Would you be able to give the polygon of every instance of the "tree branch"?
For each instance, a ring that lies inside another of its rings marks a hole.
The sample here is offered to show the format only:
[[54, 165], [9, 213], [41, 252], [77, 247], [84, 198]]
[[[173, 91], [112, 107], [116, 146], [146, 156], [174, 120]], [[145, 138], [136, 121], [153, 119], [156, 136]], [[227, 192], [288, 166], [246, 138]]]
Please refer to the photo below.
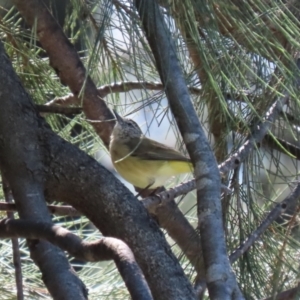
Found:
[[248, 157], [250, 153], [258, 142], [261, 142], [269, 130], [271, 126], [282, 110], [283, 105], [287, 103], [289, 97], [287, 94], [283, 99], [279, 99], [275, 101], [266, 114], [264, 121], [259, 123], [254, 130], [245, 143], [232, 155], [224, 162], [219, 166], [220, 172], [225, 174], [238, 166]]
[[164, 23], [164, 19], [156, 2], [147, 0], [136, 0], [134, 3], [140, 16], [146, 36], [155, 59], [158, 71], [165, 88], [170, 107], [174, 115], [190, 156], [193, 162], [196, 181], [197, 191], [198, 214], [204, 260], [206, 269], [206, 277], [208, 284], [209, 293], [212, 298], [230, 299], [232, 294], [239, 295], [236, 297], [242, 297], [227, 256], [225, 241], [223, 230], [220, 197], [220, 177], [216, 162], [213, 154], [192, 104], [189, 95], [176, 54], [174, 44], [168, 31]]
[[230, 262], [233, 263], [248, 250], [254, 243], [266, 230], [274, 220], [275, 220], [282, 214], [297, 201], [300, 196], [300, 183], [299, 180], [296, 186], [288, 197], [287, 197], [281, 202], [275, 206], [272, 210], [266, 217], [259, 227], [253, 232], [250, 234], [246, 241], [243, 242], [238, 249], [235, 250], [230, 256]]
[[[41, 119], [39, 119], [33, 105], [12, 68], [11, 63], [5, 53], [2, 43], [0, 41], [0, 100], [1, 104], [0, 117], [0, 134], [1, 138], [0, 149], [0, 162], [1, 172], [8, 181], [21, 218], [28, 220], [42, 220], [50, 223], [51, 219], [47, 209], [44, 197], [44, 169], [42, 148], [40, 147], [39, 130]], [[55, 298], [59, 298], [63, 295], [71, 299], [86, 299], [87, 293], [84, 285], [74, 273], [63, 252], [58, 248], [53, 246], [47, 242], [34, 240], [28, 240], [31, 257], [41, 270], [45, 284], [51, 294]]]
[[[205, 277], [203, 273], [204, 270], [201, 252], [200, 238], [196, 231], [186, 219], [174, 201], [155, 206], [153, 201], [149, 207], [147, 207], [147, 197], [142, 201], [149, 213], [154, 214], [158, 219], [159, 225], [163, 228], [167, 230], [170, 236], [179, 246], [195, 268], [196, 271], [201, 278]], [[48, 209], [51, 214], [62, 216], [82, 216], [82, 213], [78, 211], [71, 206], [47, 205]], [[0, 211], [17, 211], [16, 205], [12, 203], [9, 204], [0, 202]]]
[[42, 46], [46, 51], [49, 56], [51, 66], [54, 68], [62, 83], [68, 86], [76, 98], [76, 105], [81, 104], [87, 119], [100, 121], [107, 120], [112, 120], [112, 122], [103, 122], [91, 123], [97, 133], [101, 138], [106, 146], [108, 146], [111, 132], [114, 125], [114, 117], [112, 113], [108, 108], [85, 69], [75, 49], [64, 34], [61, 28], [45, 6], [43, 2], [36, 0], [30, 0], [26, 1], [18, 0], [12, 0], [13, 3], [25, 19], [28, 25], [32, 26], [36, 26], [37, 35]]
[[294, 155], [296, 160], [300, 160], [300, 148], [293, 144], [280, 138], [276, 137], [274, 138], [272, 135], [268, 134], [267, 133], [262, 142], [262, 144], [267, 146], [272, 149], [274, 149], [282, 153], [287, 154], [287, 152], [292, 153], [290, 154]]
[[298, 298], [300, 294], [300, 285], [297, 286], [297, 287], [284, 291], [278, 294], [274, 297], [269, 297], [262, 300], [293, 300], [298, 299]]
[[[194, 267], [198, 277], [203, 279], [205, 276], [203, 259], [202, 255], [201, 240], [199, 233], [195, 230], [185, 217], [181, 211], [178, 207], [174, 200], [157, 206], [152, 206], [151, 209], [146, 207], [148, 211], [152, 214], [154, 214], [157, 219], [159, 224], [162, 228], [166, 229], [169, 235], [176, 243], [189, 260]], [[146, 201], [149, 198], [145, 198]], [[142, 202], [144, 203], [144, 199]]]
[[[102, 98], [105, 98], [108, 94], [127, 92], [138, 89], [147, 89], [152, 90], [163, 91], [164, 87], [162, 83], [158, 82], [140, 81], [123, 81], [102, 86], [97, 89]], [[58, 97], [50, 101], [45, 105], [50, 106], [57, 104], [65, 106], [75, 104], [78, 102], [76, 98], [72, 93], [63, 97]], [[189, 87], [189, 92], [198, 96], [201, 92], [201, 88], [193, 87]]]
[[194, 292], [191, 285], [185, 276], [182, 269], [154, 220], [150, 217], [143, 206], [124, 185], [119, 182], [113, 175], [92, 158], [77, 148], [66, 142], [51, 132], [45, 132], [44, 137], [47, 143], [48, 155], [46, 156], [48, 168], [45, 190], [48, 199], [57, 199], [70, 204], [76, 209], [89, 218], [100, 231], [106, 236], [112, 236], [123, 240], [132, 250], [140, 267], [143, 271], [155, 299], [194, 299]]
[[[109, 94], [115, 93], [128, 92], [132, 90], [141, 89], [146, 89], [162, 91], [164, 88], [162, 84], [158, 82], [138, 81], [125, 81], [123, 82], [119, 82], [105, 85], [97, 88], [99, 95], [103, 98], [107, 96]], [[70, 94], [71, 95], [63, 96], [65, 97], [56, 98], [48, 102], [47, 105], [59, 104], [64, 106], [77, 103], [76, 98], [74, 95]]]
[[[13, 251], [13, 262], [15, 270], [15, 275], [17, 294], [17, 298], [18, 300], [22, 300], [24, 299], [23, 286], [23, 280], [21, 262], [20, 254], [19, 243], [17, 238], [11, 238]], [[9, 186], [9, 184], [3, 175], [2, 176], [2, 186], [5, 199], [6, 203], [8, 205], [12, 204], [13, 198], [11, 190]], [[11, 211], [7, 211], [7, 217], [11, 219], [14, 219], [14, 215]]]
[[[71, 216], [73, 217], [78, 216], [82, 216], [82, 214], [71, 206], [52, 205], [48, 205], [47, 207], [50, 214], [52, 214], [60, 216]], [[17, 211], [17, 207], [16, 204], [12, 203], [6, 203], [0, 202], [0, 211], [15, 212]]]
[[0, 220], [0, 238], [12, 238], [21, 237], [29, 239], [44, 239], [66, 251], [71, 255], [80, 260], [93, 262], [109, 260], [114, 260], [117, 267], [133, 299], [153, 299], [148, 286], [130, 248], [123, 241], [113, 238], [103, 238], [97, 241], [91, 242], [83, 241], [78, 237], [62, 227], [39, 221], [29, 221], [6, 219]]

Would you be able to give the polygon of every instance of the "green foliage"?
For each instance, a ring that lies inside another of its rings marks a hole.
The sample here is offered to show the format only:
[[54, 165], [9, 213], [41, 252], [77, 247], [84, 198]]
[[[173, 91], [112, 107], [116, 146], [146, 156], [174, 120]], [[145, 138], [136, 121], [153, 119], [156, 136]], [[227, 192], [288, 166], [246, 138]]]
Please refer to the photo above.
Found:
[[[276, 143], [281, 146], [279, 138], [285, 138], [295, 146], [299, 146], [299, 93], [294, 81], [300, 74], [293, 60], [299, 50], [299, 7], [280, 1], [206, 1], [205, 6], [201, 0], [175, 1], [170, 2], [160, 1], [167, 25], [175, 41], [175, 46], [188, 85], [199, 89], [200, 93], [192, 95], [192, 100], [213, 147], [219, 162], [225, 160], [243, 144], [256, 123], [264, 118], [272, 102], [287, 92], [291, 97], [285, 111], [295, 117], [293, 122], [285, 114], [273, 125], [272, 134]], [[129, 3], [105, 0], [88, 2], [77, 0], [71, 0], [67, 6], [63, 27], [70, 40], [80, 48], [79, 53], [90, 75], [96, 84], [100, 86], [121, 81], [159, 81], [153, 57], [141, 28], [137, 14]], [[287, 149], [275, 150], [269, 144], [263, 144], [241, 167], [235, 178], [233, 172], [224, 179], [224, 183], [231, 186], [234, 194], [224, 197], [224, 225], [227, 237], [228, 253], [232, 252], [259, 224], [276, 202], [284, 198], [298, 176], [298, 162]], [[299, 237], [292, 229], [297, 220], [293, 218], [284, 225], [274, 224], [239, 261], [233, 265], [241, 287], [247, 299], [255, 299], [265, 297], [285, 289], [296, 286], [299, 266], [294, 263], [299, 254]], [[5, 42], [6, 50], [23, 84], [36, 104], [44, 104], [56, 97], [64, 96], [70, 91], [63, 86], [52, 68], [45, 53], [38, 43], [35, 29], [24, 29], [20, 15], [13, 9], [3, 10], [0, 22], [0, 37]], [[180, 139], [170, 115], [163, 91], [143, 89], [110, 94], [104, 98], [111, 108], [116, 107], [120, 113], [130, 114], [134, 117], [148, 116], [142, 130], [155, 136], [155, 132], [150, 131], [150, 126], [170, 121], [172, 130], [165, 129], [166, 135], [174, 132], [180, 145]], [[122, 299], [128, 294], [113, 264], [83, 264], [79, 274], [90, 290], [90, 299]], [[46, 119], [54, 131], [66, 140], [76, 145], [93, 156], [103, 145], [82, 113], [72, 117], [60, 115], [45, 115]], [[30, 299], [48, 298], [44, 292], [38, 292], [43, 288], [37, 268], [31, 262], [23, 240], [21, 247], [25, 289]], [[0, 299], [14, 299], [13, 268], [11, 260], [11, 247], [9, 241], [1, 241], [0, 251], [1, 263], [1, 284]], [[68, 222], [56, 217], [55, 221], [72, 231], [76, 223], [79, 227], [74, 231], [84, 239], [95, 239], [99, 237], [95, 230], [85, 230], [89, 221], [84, 218]], [[191, 195], [179, 203], [181, 208], [196, 228], [195, 196]], [[191, 280], [195, 277], [192, 266], [182, 257], [181, 262]], [[175, 253], [180, 257], [180, 250], [174, 245]]]

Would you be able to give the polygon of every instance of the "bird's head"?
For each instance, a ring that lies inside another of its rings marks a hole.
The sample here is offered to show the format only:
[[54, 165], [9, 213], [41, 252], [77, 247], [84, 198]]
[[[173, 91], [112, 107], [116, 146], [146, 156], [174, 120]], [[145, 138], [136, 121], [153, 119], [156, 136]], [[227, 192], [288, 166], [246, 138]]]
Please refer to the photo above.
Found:
[[121, 117], [114, 109], [114, 113], [116, 117], [116, 123], [114, 128], [112, 132], [111, 139], [118, 139], [129, 140], [132, 138], [140, 138], [143, 134], [140, 128], [137, 124], [137, 123], [130, 119], [125, 118]]

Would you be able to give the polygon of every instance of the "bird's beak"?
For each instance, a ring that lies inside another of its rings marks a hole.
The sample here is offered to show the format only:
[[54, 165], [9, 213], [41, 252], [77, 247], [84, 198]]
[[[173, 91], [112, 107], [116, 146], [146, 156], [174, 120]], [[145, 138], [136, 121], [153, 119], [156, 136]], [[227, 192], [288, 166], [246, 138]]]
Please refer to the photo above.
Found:
[[113, 110], [114, 114], [115, 114], [116, 120], [119, 124], [120, 123], [124, 120], [123, 119], [116, 111], [117, 110]]

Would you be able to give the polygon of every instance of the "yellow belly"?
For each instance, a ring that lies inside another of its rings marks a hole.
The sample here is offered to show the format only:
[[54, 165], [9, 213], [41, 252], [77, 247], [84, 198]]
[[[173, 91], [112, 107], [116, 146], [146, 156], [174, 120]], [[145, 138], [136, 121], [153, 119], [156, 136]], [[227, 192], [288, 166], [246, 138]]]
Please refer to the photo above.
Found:
[[175, 175], [183, 173], [187, 173], [192, 171], [192, 167], [191, 163], [187, 162], [177, 161], [163, 161], [145, 160], [141, 160], [135, 157], [128, 157], [123, 160], [115, 162], [113, 160], [114, 167], [123, 178], [135, 186], [141, 188], [156, 188], [163, 185], [169, 178]]

